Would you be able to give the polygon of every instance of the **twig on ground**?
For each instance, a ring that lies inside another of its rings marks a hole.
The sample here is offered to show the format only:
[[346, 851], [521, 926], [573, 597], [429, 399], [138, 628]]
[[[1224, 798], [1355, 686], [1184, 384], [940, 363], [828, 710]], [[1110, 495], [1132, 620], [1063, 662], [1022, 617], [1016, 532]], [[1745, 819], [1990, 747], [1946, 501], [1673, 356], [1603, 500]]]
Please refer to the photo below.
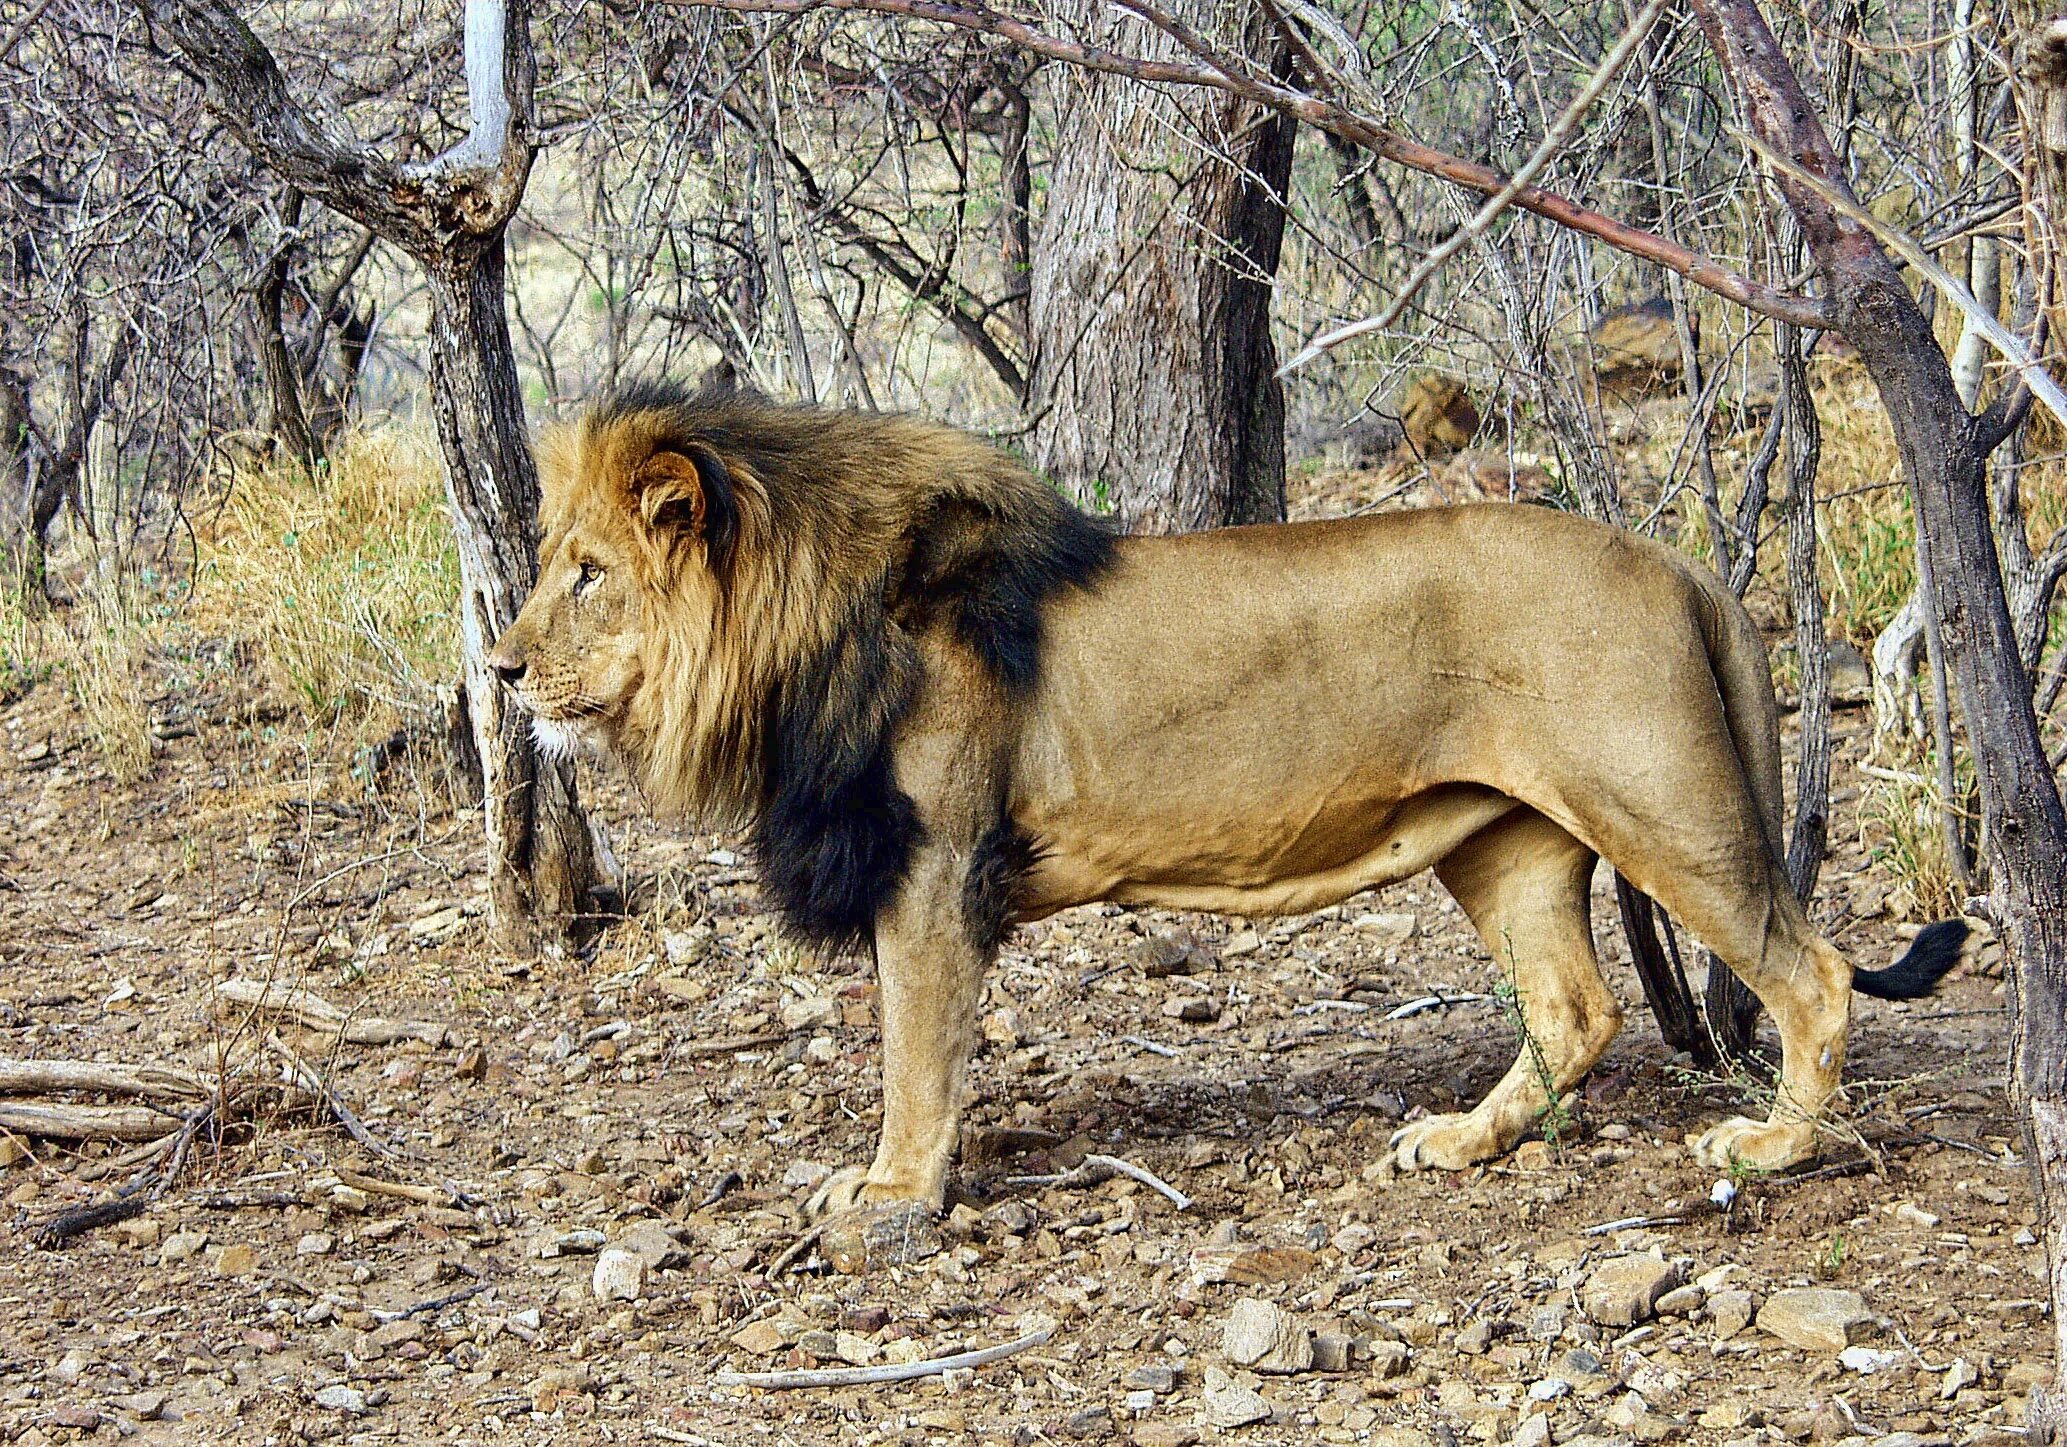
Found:
[[1406, 1002], [1385, 1013], [1380, 1019], [1388, 1022], [1402, 1020], [1428, 1011], [1462, 1004], [1490, 1002], [1494, 996], [1472, 992], [1457, 992], [1447, 994], [1437, 993]]
[[947, 1371], [978, 1367], [1045, 1343], [1053, 1335], [1054, 1327], [1047, 1327], [998, 1346], [915, 1362], [843, 1369], [754, 1372], [719, 1371], [711, 1376], [714, 1386], [747, 1386], [768, 1389], [820, 1388], [904, 1381], [938, 1375]]
[[391, 1181], [363, 1174], [345, 1167], [333, 1165], [331, 1171], [342, 1184], [368, 1193], [407, 1200], [422, 1205], [438, 1207], [452, 1206], [455, 1198], [449, 1191]]
[[1131, 1045], [1140, 1050], [1166, 1058], [1181, 1058], [1181, 1049], [1162, 1044], [1138, 1035], [1125, 1035], [1121, 1037], [1122, 1043]]
[[738, 1171], [727, 1171], [718, 1178], [697, 1205], [698, 1210], [706, 1209], [718, 1203], [733, 1190], [743, 1183], [743, 1177]]
[[825, 1226], [821, 1224], [810, 1229], [787, 1248], [772, 1262], [766, 1273], [770, 1281], [781, 1275], [807, 1254], [819, 1242]]
[[788, 1031], [776, 1031], [691, 1042], [676, 1047], [672, 1053], [678, 1058], [692, 1059], [731, 1054], [782, 1043], [788, 1038]]
[[1189, 1209], [1194, 1203], [1190, 1197], [1143, 1168], [1116, 1157], [1090, 1153], [1071, 1171], [1047, 1175], [1007, 1176], [1008, 1184], [1053, 1185], [1071, 1187], [1097, 1184], [1115, 1175], [1123, 1176], [1149, 1187], [1167, 1199], [1180, 1211]]
[[1585, 1228], [1580, 1232], [1584, 1236], [1597, 1236], [1613, 1234], [1624, 1230], [1643, 1229], [1666, 1225], [1684, 1224], [1688, 1218], [1685, 1214], [1669, 1214], [1654, 1216], [1638, 1216], [1609, 1221]]
[[372, 1309], [371, 1314], [383, 1323], [401, 1320], [423, 1313], [440, 1311], [449, 1306], [471, 1299], [492, 1289], [494, 1283], [483, 1279], [461, 1289], [397, 1310]]
[[439, 1048], [455, 1043], [450, 1027], [440, 1022], [393, 1020], [370, 1016], [354, 1016], [305, 988], [276, 982], [235, 978], [218, 983], [215, 993], [219, 1001], [247, 1007], [254, 1011], [281, 1016], [306, 1027], [338, 1034], [349, 1044], [383, 1045], [418, 1039]]
[[0, 1095], [34, 1094], [49, 1091], [85, 1091], [146, 1099], [164, 1096], [195, 1098], [206, 1096], [217, 1089], [216, 1083], [195, 1073], [161, 1065], [131, 1065], [63, 1060], [0, 1059]]

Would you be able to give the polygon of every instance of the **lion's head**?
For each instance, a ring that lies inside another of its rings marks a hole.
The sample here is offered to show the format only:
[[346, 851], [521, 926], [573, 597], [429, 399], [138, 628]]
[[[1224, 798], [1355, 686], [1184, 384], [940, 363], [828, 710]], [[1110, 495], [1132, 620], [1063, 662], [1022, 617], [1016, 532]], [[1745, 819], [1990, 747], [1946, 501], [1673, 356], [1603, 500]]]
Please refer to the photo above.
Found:
[[856, 940], [900, 872], [917, 823], [892, 774], [892, 738], [919, 685], [921, 636], [938, 629], [967, 649], [1003, 695], [1019, 695], [1034, 684], [1043, 600], [1057, 588], [1088, 583], [1107, 563], [1112, 539], [1009, 457], [973, 436], [919, 419], [788, 407], [738, 393], [696, 396], [649, 386], [621, 395], [540, 439], [542, 541], [536, 587], [487, 659], [534, 717], [539, 740], [555, 752], [585, 741], [621, 758], [655, 804], [720, 825], [749, 824], [765, 878], [798, 933], [832, 944]]

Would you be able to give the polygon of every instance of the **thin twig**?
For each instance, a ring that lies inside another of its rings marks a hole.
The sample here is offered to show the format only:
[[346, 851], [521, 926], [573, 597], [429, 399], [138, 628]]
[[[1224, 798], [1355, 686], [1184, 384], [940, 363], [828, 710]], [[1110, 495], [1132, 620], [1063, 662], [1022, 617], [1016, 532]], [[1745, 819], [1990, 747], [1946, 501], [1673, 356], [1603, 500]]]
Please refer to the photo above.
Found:
[[1489, 995], [1471, 992], [1460, 992], [1451, 994], [1434, 994], [1409, 1001], [1389, 1011], [1380, 1018], [1384, 1021], [1394, 1021], [1403, 1020], [1424, 1012], [1462, 1004], [1488, 1002], [1494, 998]]
[[1123, 1176], [1151, 1188], [1167, 1199], [1180, 1211], [1188, 1210], [1194, 1203], [1190, 1197], [1143, 1168], [1116, 1157], [1098, 1154], [1085, 1155], [1079, 1166], [1070, 1171], [1047, 1175], [1012, 1176], [1007, 1178], [1008, 1185], [1051, 1185], [1071, 1187], [1096, 1184], [1115, 1175]]
[[744, 1386], [772, 1389], [821, 1388], [899, 1382], [943, 1374], [948, 1371], [978, 1367], [1045, 1343], [1053, 1335], [1054, 1327], [1047, 1327], [998, 1346], [915, 1362], [856, 1368], [765, 1372], [761, 1373], [722, 1371], [712, 1374], [712, 1384], [720, 1386]]

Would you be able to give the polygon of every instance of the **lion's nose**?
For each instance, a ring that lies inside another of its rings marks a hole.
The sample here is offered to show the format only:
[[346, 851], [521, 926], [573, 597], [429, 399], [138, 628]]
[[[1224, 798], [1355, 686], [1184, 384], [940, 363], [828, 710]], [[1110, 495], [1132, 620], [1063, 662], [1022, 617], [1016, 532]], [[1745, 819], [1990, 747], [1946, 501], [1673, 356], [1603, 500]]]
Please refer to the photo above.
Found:
[[511, 651], [499, 647], [491, 652], [486, 661], [488, 666], [506, 685], [514, 687], [521, 681], [526, 671], [526, 661]]

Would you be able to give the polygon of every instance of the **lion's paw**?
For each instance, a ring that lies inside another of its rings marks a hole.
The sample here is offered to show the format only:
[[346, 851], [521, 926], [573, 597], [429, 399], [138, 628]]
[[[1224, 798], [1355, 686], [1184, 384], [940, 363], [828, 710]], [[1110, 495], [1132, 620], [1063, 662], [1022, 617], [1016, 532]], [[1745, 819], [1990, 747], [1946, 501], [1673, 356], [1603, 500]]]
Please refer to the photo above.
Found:
[[1781, 1171], [1811, 1158], [1816, 1152], [1815, 1130], [1810, 1123], [1794, 1121], [1760, 1121], [1735, 1116], [1715, 1126], [1690, 1143], [1694, 1155], [1703, 1165], [1726, 1172], [1734, 1166], [1768, 1172]]
[[930, 1191], [920, 1187], [872, 1179], [869, 1168], [855, 1166], [839, 1170], [827, 1179], [809, 1199], [806, 1209], [808, 1219], [818, 1222], [852, 1210], [912, 1204], [929, 1213], [937, 1213], [941, 1207], [944, 1190], [938, 1187]]
[[1459, 1170], [1502, 1153], [1505, 1148], [1484, 1123], [1467, 1113], [1433, 1115], [1400, 1128], [1390, 1139], [1394, 1165], [1402, 1172], [1429, 1170]]

